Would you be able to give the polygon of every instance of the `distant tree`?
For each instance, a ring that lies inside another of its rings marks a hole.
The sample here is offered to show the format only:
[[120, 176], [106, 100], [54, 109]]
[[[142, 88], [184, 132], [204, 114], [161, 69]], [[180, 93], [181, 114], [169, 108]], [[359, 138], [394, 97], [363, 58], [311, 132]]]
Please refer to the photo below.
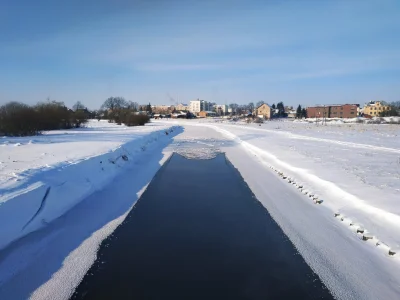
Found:
[[71, 121], [71, 114], [73, 111], [67, 108], [63, 102], [51, 101], [47, 100], [46, 102], [40, 102], [34, 106], [35, 111], [36, 111], [39, 118], [39, 126], [40, 130], [68, 129], [74, 127]]
[[296, 111], [296, 118], [302, 118], [302, 110], [301, 105], [298, 105], [298, 107]]
[[400, 109], [400, 101], [394, 101], [396, 102], [392, 102], [391, 101], [390, 106], [394, 107], [398, 109]]
[[75, 111], [82, 110], [86, 109], [86, 106], [79, 101], [78, 101], [73, 105], [72, 109]]
[[138, 110], [139, 104], [135, 102], [129, 101], [128, 100], [127, 105], [126, 107], [131, 110], [135, 112]]
[[240, 115], [244, 114], [248, 114], [249, 110], [247, 105], [239, 105], [237, 108], [237, 113]]
[[302, 108], [302, 112], [301, 117], [303, 118], [307, 118], [308, 116], [307, 117], [307, 112], [306, 108]]
[[272, 104], [271, 108], [273, 109], [277, 109], [276, 108], [275, 104]]
[[283, 102], [279, 102], [276, 107], [277, 110], [278, 108], [278, 116], [281, 117], [285, 117], [286, 115], [284, 106]]
[[229, 103], [229, 108], [231, 108], [232, 112], [233, 113], [237, 113], [237, 112], [239, 105], [235, 103], [231, 103], [230, 105]]
[[78, 128], [82, 127], [82, 125], [87, 123], [88, 121], [88, 116], [87, 112], [82, 109], [79, 109], [72, 113], [70, 118], [71, 120], [71, 125], [76, 128]]
[[67, 129], [75, 127], [80, 127], [85, 123], [86, 123], [91, 114], [88, 111], [81, 109], [74, 111], [66, 107], [63, 102], [52, 101], [49, 99], [45, 102], [40, 102], [36, 105], [32, 106], [17, 102], [10, 102], [0, 107], [0, 135], [22, 136], [39, 134], [41, 131], [46, 130]]
[[254, 103], [252, 102], [251, 101], [248, 105], [248, 110], [253, 113], [254, 109]]
[[101, 107], [103, 109], [107, 109], [112, 111], [117, 109], [126, 108], [128, 104], [128, 103], [123, 97], [109, 97], [103, 104]]
[[258, 103], [257, 101], [256, 107], [258, 107], [265, 103], [264, 101], [259, 101]]
[[103, 118], [104, 114], [102, 110], [97, 110], [93, 111], [93, 116], [94, 114], [93, 118], [98, 120], [99, 121]]
[[152, 113], [152, 108], [150, 102], [147, 106], [146, 110], [148, 113]]
[[390, 109], [385, 111], [383, 111], [379, 113], [380, 117], [397, 116], [399, 116], [398, 108], [397, 110], [396, 107], [392, 106], [390, 106]]
[[114, 122], [120, 125], [125, 114], [124, 109], [126, 109], [128, 105], [128, 102], [122, 97], [109, 97], [103, 104], [100, 108], [108, 112], [108, 116], [109, 122]]
[[35, 135], [40, 133], [40, 124], [38, 123], [39, 117], [36, 111], [31, 107], [25, 104], [17, 102], [10, 102], [0, 107], [0, 136], [4, 135], [11, 136], [18, 136]]

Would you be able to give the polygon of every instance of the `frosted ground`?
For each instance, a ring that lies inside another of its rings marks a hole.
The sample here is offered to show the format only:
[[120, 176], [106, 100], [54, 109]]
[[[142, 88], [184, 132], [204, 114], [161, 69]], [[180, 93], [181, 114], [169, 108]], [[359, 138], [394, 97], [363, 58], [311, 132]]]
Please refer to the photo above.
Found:
[[[398, 203], [400, 196], [400, 125], [346, 124], [331, 124], [327, 126], [292, 122], [268, 122], [262, 125], [224, 122], [217, 120], [166, 120], [152, 123], [144, 127], [129, 128], [91, 120], [87, 129], [45, 133], [43, 136], [30, 138], [3, 138], [0, 143], [0, 239], [3, 250], [0, 256], [0, 298], [67, 299], [96, 258], [97, 247], [122, 221], [159, 168], [172, 152], [177, 152], [189, 158], [210, 159], [218, 152], [225, 152], [228, 158], [239, 171], [262, 204], [266, 207], [308, 263], [338, 299], [397, 299], [400, 294], [400, 261], [398, 253], [400, 243], [400, 209]], [[323, 203], [315, 204], [309, 194]], [[389, 249], [397, 254], [389, 256]]]

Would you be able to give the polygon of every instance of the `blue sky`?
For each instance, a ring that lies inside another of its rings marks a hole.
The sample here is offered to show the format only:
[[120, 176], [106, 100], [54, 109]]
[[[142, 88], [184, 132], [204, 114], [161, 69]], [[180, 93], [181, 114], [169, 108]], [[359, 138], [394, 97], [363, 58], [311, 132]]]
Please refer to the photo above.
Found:
[[169, 104], [168, 94], [178, 102], [199, 98], [219, 103], [245, 103], [263, 100], [269, 103], [283, 102], [289, 105], [327, 103], [364, 103], [369, 100], [400, 101], [400, 0], [305, 1], [235, 1], [153, 0], [141, 1], [115, 0], [80, 1], [4, 0], [0, 3], [0, 105], [10, 101], [20, 101], [31, 104], [50, 98], [71, 105], [79, 100], [91, 108], [98, 108], [108, 96], [120, 96], [140, 103]]

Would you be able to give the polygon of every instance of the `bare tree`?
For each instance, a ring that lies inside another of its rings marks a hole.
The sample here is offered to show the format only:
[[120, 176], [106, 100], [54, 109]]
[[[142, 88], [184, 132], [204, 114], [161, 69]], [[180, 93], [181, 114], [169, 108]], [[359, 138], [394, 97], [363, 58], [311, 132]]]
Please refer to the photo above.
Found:
[[252, 102], [251, 101], [248, 105], [248, 107], [249, 111], [253, 112], [254, 108], [254, 103]]
[[256, 106], [257, 108], [265, 103], [264, 101], [261, 101], [257, 102]]
[[103, 109], [107, 109], [112, 111], [118, 109], [126, 108], [128, 104], [128, 102], [122, 97], [109, 97], [103, 104], [101, 107]]
[[127, 101], [127, 108], [134, 111], [137, 111], [139, 107], [139, 104], [137, 102]]
[[233, 113], [237, 113], [237, 112], [239, 105], [235, 103], [231, 103], [230, 105], [229, 103], [229, 108], [231, 108], [232, 112]]
[[75, 111], [82, 110], [86, 109], [86, 106], [81, 103], [82, 102], [78, 101], [73, 105], [72, 109]]

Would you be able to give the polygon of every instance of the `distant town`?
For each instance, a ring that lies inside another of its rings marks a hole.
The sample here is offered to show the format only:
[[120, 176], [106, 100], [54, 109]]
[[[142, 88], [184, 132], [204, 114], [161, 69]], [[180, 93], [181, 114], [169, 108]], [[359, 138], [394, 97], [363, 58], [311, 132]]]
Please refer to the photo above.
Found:
[[[373, 122], [381, 122], [383, 117], [400, 116], [400, 101], [389, 103], [382, 101], [369, 101], [362, 106], [358, 104], [328, 104], [303, 107], [299, 104], [296, 108], [292, 106], [285, 106], [283, 102], [269, 104], [263, 101], [241, 105], [234, 103], [228, 104], [219, 104], [199, 99], [193, 100], [188, 103], [177, 103], [169, 105], [151, 105], [151, 103], [141, 105], [136, 102], [126, 100], [122, 97], [108, 97], [98, 110], [91, 111], [84, 104], [78, 101], [70, 109], [62, 102], [48, 99], [44, 102], [40, 102], [35, 105], [29, 105], [19, 102], [10, 102], [0, 106], [0, 136], [18, 136], [37, 135], [43, 131], [76, 128], [82, 127], [90, 119], [107, 120], [111, 123], [122, 124], [129, 126], [142, 126], [149, 122], [151, 118], [156, 119], [172, 118], [179, 119], [187, 119], [217, 117], [229, 119], [244, 119], [248, 122], [262, 123], [266, 120], [283, 119], [312, 119], [325, 121], [329, 119], [348, 119], [362, 117], [356, 120], [361, 122], [374, 118]], [[398, 119], [389, 121], [399, 123]]]
[[[389, 103], [382, 101], [369, 101], [362, 106], [359, 104], [333, 104], [317, 105], [306, 107], [300, 105], [296, 108], [292, 106], [285, 106], [282, 101], [276, 104], [271, 104], [261, 101], [255, 104], [251, 103], [246, 105], [230, 104], [220, 104], [209, 102], [205, 100], [196, 99], [191, 101], [187, 104], [183, 103], [178, 103], [174, 105], [151, 105], [151, 112], [154, 118], [160, 118], [166, 117], [173, 118], [185, 118], [189, 115], [200, 118], [222, 116], [236, 116], [269, 119], [281, 117], [292, 118], [351, 118], [362, 117], [367, 118], [391, 116], [400, 116], [400, 106], [399, 102]], [[148, 111], [147, 106], [140, 106], [146, 111]]]

